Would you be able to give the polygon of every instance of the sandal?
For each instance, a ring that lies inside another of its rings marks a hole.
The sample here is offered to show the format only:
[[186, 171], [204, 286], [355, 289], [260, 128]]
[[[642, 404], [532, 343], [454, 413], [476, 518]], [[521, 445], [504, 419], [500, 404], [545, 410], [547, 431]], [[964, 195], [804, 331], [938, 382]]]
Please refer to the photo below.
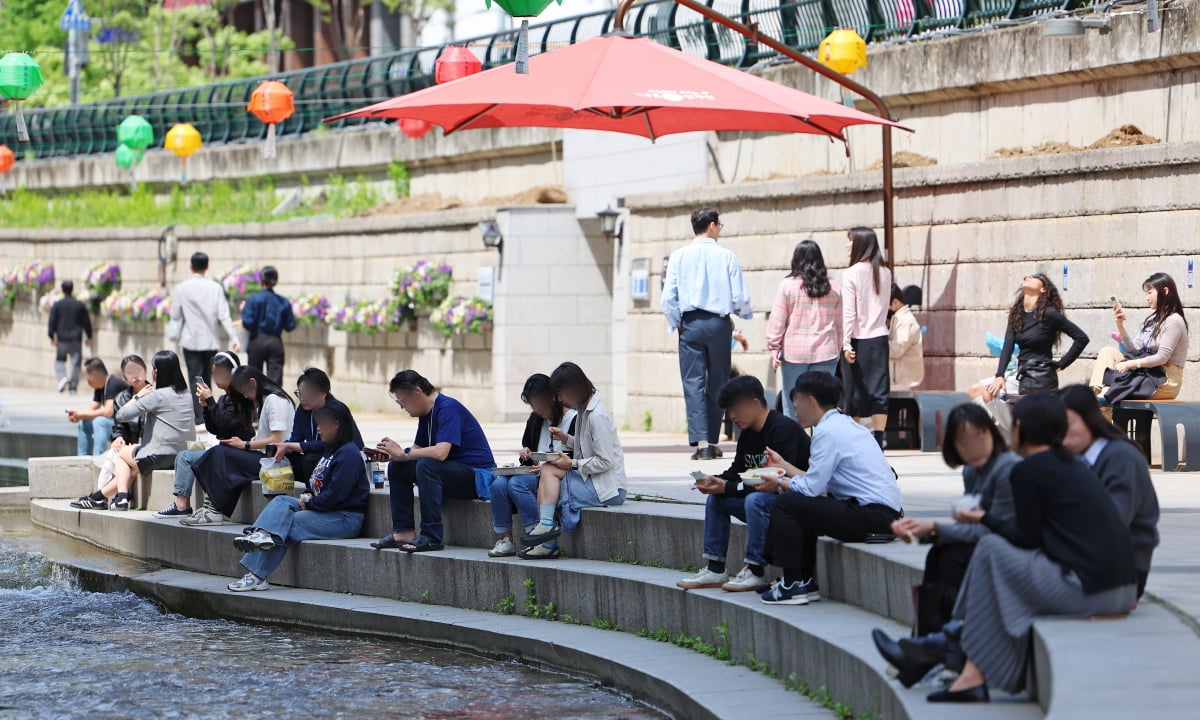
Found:
[[371, 542], [370, 546], [375, 549], [396, 549], [400, 548], [402, 544], [413, 541], [406, 541], [394, 539], [393, 535], [389, 533], [378, 540]]
[[431, 541], [427, 536], [421, 536], [413, 540], [399, 543], [399, 549], [410, 554], [414, 553], [440, 551], [444, 550], [444, 544]]
[[551, 543], [558, 539], [562, 533], [561, 526], [556, 524], [548, 529], [544, 525], [540, 525], [535, 529], [546, 530], [541, 533], [530, 533], [524, 534], [521, 538], [521, 542], [523, 546], [529, 548], [545, 543]]

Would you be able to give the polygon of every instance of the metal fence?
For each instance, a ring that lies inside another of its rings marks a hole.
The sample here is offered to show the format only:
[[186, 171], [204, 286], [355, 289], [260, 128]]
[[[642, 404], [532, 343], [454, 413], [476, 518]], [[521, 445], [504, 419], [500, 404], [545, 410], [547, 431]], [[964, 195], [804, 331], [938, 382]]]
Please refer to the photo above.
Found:
[[[267, 128], [245, 109], [252, 92], [266, 76], [210, 85], [176, 89], [68, 107], [25, 110], [32, 142], [17, 144], [13, 116], [0, 117], [0, 139], [22, 155], [44, 158], [105, 153], [116, 150], [115, 128], [124, 117], [137, 114], [149, 120], [155, 131], [155, 145], [161, 147], [166, 131], [176, 122], [189, 122], [197, 128], [208, 145], [264, 139]], [[1074, 9], [1081, 0], [706, 0], [710, 6], [802, 51], [814, 51], [828, 32], [837, 27], [852, 27], [869, 42], [894, 41], [983, 26], [991, 23]], [[317, 128], [324, 118], [432, 85], [433, 66], [441, 47], [424, 47], [273, 75], [294, 90], [297, 112], [277, 128], [282, 137], [297, 136]], [[730, 66], [749, 67], [774, 53], [668, 0], [650, 0], [634, 5], [627, 19], [629, 32]], [[605, 10], [531, 26], [528, 37], [531, 55], [610, 32], [614, 10]], [[459, 42], [468, 45], [488, 67], [512, 62], [518, 31], [512, 30]], [[367, 120], [356, 119], [334, 122], [335, 127], [359, 124]]]

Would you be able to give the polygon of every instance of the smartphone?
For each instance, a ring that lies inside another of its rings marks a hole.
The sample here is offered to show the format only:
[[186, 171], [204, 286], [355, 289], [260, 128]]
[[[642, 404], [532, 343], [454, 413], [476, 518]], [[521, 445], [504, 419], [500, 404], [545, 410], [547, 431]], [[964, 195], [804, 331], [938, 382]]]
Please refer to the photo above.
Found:
[[202, 376], [195, 376], [194, 379], [197, 387], [206, 386], [206, 384]]
[[1113, 306], [1114, 310], [1120, 310], [1121, 308], [1120, 302], [1118, 300], [1115, 296], [1110, 296], [1110, 299]]
[[378, 462], [389, 461], [390, 457], [386, 452], [373, 448], [365, 448], [364, 451], [370, 461]]
[[265, 455], [273, 457], [277, 452], [277, 445], [273, 444], [268, 444], [265, 448]]

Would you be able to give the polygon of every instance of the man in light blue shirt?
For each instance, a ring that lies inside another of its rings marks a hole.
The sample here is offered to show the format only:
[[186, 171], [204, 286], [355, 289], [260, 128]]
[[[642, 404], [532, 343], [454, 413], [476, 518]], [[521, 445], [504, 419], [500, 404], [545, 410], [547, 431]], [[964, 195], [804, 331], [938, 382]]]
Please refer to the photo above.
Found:
[[693, 243], [673, 251], [667, 263], [661, 305], [669, 330], [678, 332], [679, 361], [685, 399], [690, 444], [698, 447], [692, 460], [717, 459], [723, 455], [717, 445], [723, 413], [718, 403], [718, 393], [730, 376], [733, 314], [746, 320], [752, 317], [749, 293], [736, 254], [716, 244], [722, 228], [717, 210], [704, 206], [692, 214], [691, 221], [695, 237]]
[[864, 542], [869, 535], [890, 533], [891, 524], [903, 514], [897, 477], [870, 431], [836, 409], [842, 393], [841, 383], [835, 376], [822, 372], [807, 372], [798, 377], [791, 397], [799, 424], [813, 428], [808, 472], [797, 469], [768, 448], [768, 465], [784, 468], [786, 475], [778, 481], [771, 479], [758, 486], [758, 490], [781, 492], [772, 513], [771, 534], [772, 562], [784, 569], [784, 578], [761, 596], [767, 604], [804, 604], [821, 599], [816, 581], [817, 538], [823, 534], [845, 542]]

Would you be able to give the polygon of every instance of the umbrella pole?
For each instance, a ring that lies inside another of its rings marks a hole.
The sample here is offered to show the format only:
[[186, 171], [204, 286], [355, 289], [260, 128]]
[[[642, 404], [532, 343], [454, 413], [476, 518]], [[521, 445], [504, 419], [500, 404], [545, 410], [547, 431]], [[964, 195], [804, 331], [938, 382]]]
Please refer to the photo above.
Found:
[[[738, 33], [752, 41], [766, 46], [799, 64], [858, 94], [872, 103], [878, 115], [886, 120], [894, 121], [883, 99], [862, 85], [824, 66], [785, 44], [768, 36], [761, 35], [757, 28], [740, 23], [696, 0], [672, 0], [678, 5], [688, 8], [714, 22]], [[891, 132], [891, 126], [882, 126], [882, 183], [885, 247], [887, 263], [890, 269], [894, 264], [893, 166]], [[614, 32], [625, 33], [625, 16], [629, 9], [638, 0], [621, 0], [614, 14], [612, 27]]]

